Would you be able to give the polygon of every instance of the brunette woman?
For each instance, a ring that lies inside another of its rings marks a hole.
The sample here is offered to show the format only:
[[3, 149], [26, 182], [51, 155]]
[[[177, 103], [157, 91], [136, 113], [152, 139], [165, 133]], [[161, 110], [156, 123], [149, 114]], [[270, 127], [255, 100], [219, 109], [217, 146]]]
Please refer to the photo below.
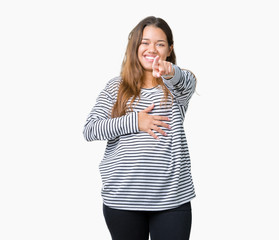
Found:
[[102, 160], [99, 166], [103, 184], [102, 192], [104, 217], [113, 240], [148, 240], [149, 234], [152, 240], [188, 240], [190, 235], [192, 215], [190, 202], [195, 196], [191, 173], [191, 163], [183, 123], [189, 101], [195, 90], [196, 80], [194, 74], [177, 66], [174, 49], [172, 32], [169, 26], [162, 18], [148, 17], [138, 23], [129, 36], [126, 52], [123, 62], [120, 76], [110, 80], [98, 97], [96, 103], [88, 117], [84, 129], [84, 136], [87, 141], [102, 140], [107, 140], [107, 146]]

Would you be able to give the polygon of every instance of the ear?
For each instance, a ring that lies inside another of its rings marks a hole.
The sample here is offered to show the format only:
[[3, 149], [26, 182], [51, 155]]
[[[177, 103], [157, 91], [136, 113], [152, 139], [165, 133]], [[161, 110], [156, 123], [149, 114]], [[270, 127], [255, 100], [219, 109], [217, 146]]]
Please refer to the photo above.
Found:
[[173, 49], [173, 43], [169, 48], [169, 52], [168, 57], [169, 57]]

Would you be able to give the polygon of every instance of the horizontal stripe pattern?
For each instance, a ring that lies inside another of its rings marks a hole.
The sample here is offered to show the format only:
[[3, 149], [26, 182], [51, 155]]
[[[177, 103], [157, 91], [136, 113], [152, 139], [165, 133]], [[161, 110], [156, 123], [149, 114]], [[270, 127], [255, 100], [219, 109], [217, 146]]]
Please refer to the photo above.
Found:
[[[84, 129], [84, 136], [87, 141], [102, 140], [107, 140], [107, 144], [104, 156], [99, 166], [103, 184], [102, 193], [104, 204], [112, 208], [126, 210], [134, 210], [153, 211], [164, 210], [176, 207], [189, 201], [195, 197], [195, 192], [191, 174], [191, 165], [189, 152], [183, 124], [189, 101], [195, 89], [196, 80], [193, 74], [187, 70], [181, 70], [178, 66], [174, 65], [175, 71], [175, 75], [171, 80], [162, 79], [173, 95], [173, 103], [170, 95], [167, 104], [161, 103], [164, 95], [162, 87], [157, 87], [150, 89], [142, 89], [141, 92], [140, 100], [136, 99], [132, 112], [118, 118], [110, 118], [111, 110], [117, 98], [118, 88], [121, 81], [120, 76], [109, 81], [104, 90], [100, 93], [94, 106], [87, 119]], [[149, 114], [169, 117], [172, 121], [166, 122], [171, 126], [171, 130], [161, 127], [167, 134], [166, 137], [155, 131], [154, 132], [160, 139], [160, 141], [156, 140], [147, 133], [139, 130], [138, 125], [138, 113], [152, 104], [154, 103], [155, 107]]]

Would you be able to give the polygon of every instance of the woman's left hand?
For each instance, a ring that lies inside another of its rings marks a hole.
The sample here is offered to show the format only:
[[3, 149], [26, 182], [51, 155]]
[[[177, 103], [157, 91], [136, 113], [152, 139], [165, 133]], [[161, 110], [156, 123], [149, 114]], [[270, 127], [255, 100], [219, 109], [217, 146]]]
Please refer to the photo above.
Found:
[[153, 62], [152, 69], [153, 69], [153, 73], [152, 73], [155, 78], [163, 77], [167, 79], [169, 79], [173, 77], [175, 73], [174, 68], [173, 70], [172, 64], [171, 62], [165, 61], [159, 59], [159, 56], [156, 56]]

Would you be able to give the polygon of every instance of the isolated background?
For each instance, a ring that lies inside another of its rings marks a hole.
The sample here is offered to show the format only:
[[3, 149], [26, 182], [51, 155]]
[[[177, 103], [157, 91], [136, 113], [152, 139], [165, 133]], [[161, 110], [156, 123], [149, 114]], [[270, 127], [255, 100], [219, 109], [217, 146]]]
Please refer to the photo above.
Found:
[[278, 190], [278, 101], [278, 65], [279, 47], [278, 26], [279, 18], [275, 0], [255, 1], [240, 0], [230, 1], [219, 0], [163, 1], [90, 1], [78, 0], [21, 1], [5, 0], [0, 2], [0, 106], [1, 118], [0, 133], [1, 143], [0, 160], [0, 239], [7, 240], [44, 240], [111, 239], [102, 216], [101, 182], [98, 167], [103, 155], [105, 142], [86, 142], [82, 135], [83, 125], [99, 93], [110, 79], [118, 75], [126, 47], [128, 34], [139, 21], [150, 15], [164, 18], [173, 30], [178, 65], [194, 72], [198, 79], [197, 92], [191, 99], [185, 122], [185, 126], [192, 162], [192, 171], [197, 197], [192, 201], [193, 215], [192, 240], [211, 239], [218, 240], [279, 239], [278, 226], [279, 203]]

